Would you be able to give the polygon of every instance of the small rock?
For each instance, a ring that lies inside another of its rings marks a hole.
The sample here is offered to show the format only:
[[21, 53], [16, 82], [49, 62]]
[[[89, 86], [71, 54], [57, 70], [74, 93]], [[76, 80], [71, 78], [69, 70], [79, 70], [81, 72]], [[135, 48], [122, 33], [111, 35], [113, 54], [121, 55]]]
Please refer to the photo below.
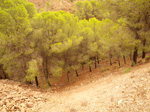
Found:
[[19, 107], [15, 105], [14, 108], [14, 109], [19, 110], [20, 110], [20, 107]]
[[80, 86], [84, 85], [82, 84], [81, 82]]
[[116, 89], [120, 88], [118, 87], [120, 86], [116, 86]]
[[3, 112], [7, 112], [5, 108], [4, 108], [0, 111]]
[[38, 101], [42, 101], [42, 99], [40, 98], [35, 99]]
[[32, 108], [33, 107], [33, 103], [32, 102], [28, 102], [27, 104], [26, 102], [26, 106], [29, 108]]
[[12, 96], [8, 96], [7, 99], [13, 99], [13, 97]]
[[27, 99], [27, 97], [21, 97], [21, 100], [23, 100]]
[[25, 107], [25, 104], [23, 103], [20, 104], [21, 107]]
[[23, 108], [21, 108], [21, 112], [25, 112], [27, 111]]
[[122, 101], [122, 99], [118, 101], [118, 106]]
[[3, 102], [0, 102], [0, 107], [1, 107], [5, 104]]
[[77, 112], [77, 110], [73, 108], [72, 109], [71, 107], [70, 112]]
[[25, 112], [32, 112], [32, 110], [28, 108]]

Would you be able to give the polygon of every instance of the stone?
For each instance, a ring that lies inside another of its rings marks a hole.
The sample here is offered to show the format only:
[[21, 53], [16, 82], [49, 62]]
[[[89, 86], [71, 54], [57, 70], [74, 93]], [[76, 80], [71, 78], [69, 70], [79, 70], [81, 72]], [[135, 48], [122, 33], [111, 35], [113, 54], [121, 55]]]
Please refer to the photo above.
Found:
[[118, 106], [122, 101], [122, 99], [118, 101]]
[[13, 99], [13, 97], [12, 96], [8, 96], [7, 99]]
[[4, 108], [0, 111], [3, 112], [7, 112], [5, 108]]
[[27, 102], [26, 105], [27, 108], [32, 108], [33, 107], [33, 103], [31, 102]]
[[24, 103], [21, 103], [20, 106], [22, 107], [26, 107]]
[[26, 112], [26, 109], [22, 108], [21, 107], [21, 112]]
[[4, 104], [4, 102], [0, 102], [0, 106], [1, 108]]
[[25, 100], [29, 98], [26, 97], [21, 97], [21, 100]]
[[42, 99], [40, 98], [35, 99], [38, 101], [42, 101]]
[[19, 107], [15, 105], [14, 108], [16, 110], [20, 110], [20, 107]]

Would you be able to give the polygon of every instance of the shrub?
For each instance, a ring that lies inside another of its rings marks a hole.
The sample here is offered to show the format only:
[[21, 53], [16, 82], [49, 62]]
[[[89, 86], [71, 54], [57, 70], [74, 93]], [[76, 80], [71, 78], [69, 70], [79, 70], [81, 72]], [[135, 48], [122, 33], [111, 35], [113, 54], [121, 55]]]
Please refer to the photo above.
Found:
[[75, 0], [70, 0], [72, 2]]
[[150, 56], [146, 56], [145, 59], [150, 59]]

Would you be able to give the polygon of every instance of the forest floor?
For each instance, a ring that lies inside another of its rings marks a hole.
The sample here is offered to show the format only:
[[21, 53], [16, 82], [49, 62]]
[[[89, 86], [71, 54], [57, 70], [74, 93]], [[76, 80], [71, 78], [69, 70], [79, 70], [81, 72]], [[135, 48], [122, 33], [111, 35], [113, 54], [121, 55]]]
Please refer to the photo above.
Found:
[[[37, 89], [34, 87], [28, 86], [24, 84], [8, 80], [0, 80], [0, 112], [150, 112], [150, 64], [148, 60], [147, 63], [137, 65], [133, 67], [129, 65], [124, 65], [121, 67], [112, 66], [110, 69], [100, 73], [100, 68], [95, 70], [91, 73], [86, 73], [88, 71], [84, 70], [85, 74], [80, 75], [75, 82], [70, 83], [67, 85], [61, 87], [53, 86], [52, 89], [42, 90], [44, 89]], [[84, 77], [85, 79], [83, 79], [83, 75]]]

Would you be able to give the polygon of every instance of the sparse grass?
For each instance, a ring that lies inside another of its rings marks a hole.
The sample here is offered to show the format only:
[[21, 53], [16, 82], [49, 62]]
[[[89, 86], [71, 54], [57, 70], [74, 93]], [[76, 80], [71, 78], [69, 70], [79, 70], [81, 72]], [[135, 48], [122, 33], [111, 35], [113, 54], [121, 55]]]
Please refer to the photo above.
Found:
[[145, 59], [150, 59], [150, 56], [146, 56]]
[[70, 0], [72, 2], [75, 0]]
[[131, 68], [126, 68], [123, 73], [124, 74], [129, 72], [133, 69]]
[[101, 71], [103, 72], [106, 71], [107, 71], [111, 68], [106, 67], [102, 67]]
[[75, 76], [74, 78], [73, 76], [71, 79], [70, 77], [69, 83], [74, 83], [76, 80]]
[[135, 66], [136, 65], [134, 61], [132, 62], [132, 66]]
[[44, 85], [40, 85], [40, 88], [44, 89], [48, 89], [50, 87], [46, 84]]

